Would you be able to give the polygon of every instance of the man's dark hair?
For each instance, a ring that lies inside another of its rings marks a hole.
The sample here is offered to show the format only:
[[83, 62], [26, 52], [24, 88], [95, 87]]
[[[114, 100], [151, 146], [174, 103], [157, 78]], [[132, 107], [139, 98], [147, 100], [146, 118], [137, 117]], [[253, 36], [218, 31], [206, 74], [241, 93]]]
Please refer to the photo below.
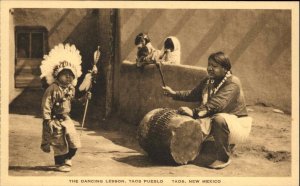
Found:
[[217, 53], [213, 53], [209, 56], [208, 60], [212, 60], [219, 64], [224, 68], [227, 70], [231, 70], [231, 63], [228, 57], [222, 52], [215, 52]]

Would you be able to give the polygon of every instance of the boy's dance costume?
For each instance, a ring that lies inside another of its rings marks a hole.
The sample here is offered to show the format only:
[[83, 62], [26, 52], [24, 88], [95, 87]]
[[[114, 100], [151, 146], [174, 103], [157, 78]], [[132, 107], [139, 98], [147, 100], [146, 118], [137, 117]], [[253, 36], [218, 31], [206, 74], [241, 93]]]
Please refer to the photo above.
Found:
[[[81, 76], [81, 56], [79, 50], [78, 51], [74, 45], [65, 44], [67, 45], [59, 44], [52, 49], [49, 54], [44, 56], [41, 67], [41, 78], [45, 78], [49, 85], [44, 94], [42, 101], [43, 127], [41, 149], [45, 152], [50, 152], [50, 147], [51, 145], [54, 152], [55, 165], [64, 165], [66, 160], [70, 160], [75, 155], [77, 148], [81, 147], [81, 143], [76, 131], [74, 124], [69, 115], [71, 108], [71, 102], [75, 96], [75, 89], [74, 87], [77, 83], [77, 78]], [[67, 85], [62, 85], [58, 80], [59, 73], [65, 69], [70, 69], [75, 77], [71, 84]]]

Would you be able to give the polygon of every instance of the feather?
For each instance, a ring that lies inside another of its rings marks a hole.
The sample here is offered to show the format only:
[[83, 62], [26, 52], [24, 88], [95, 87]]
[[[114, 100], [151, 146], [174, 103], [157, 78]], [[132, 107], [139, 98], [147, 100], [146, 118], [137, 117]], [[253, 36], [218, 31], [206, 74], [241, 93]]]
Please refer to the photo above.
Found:
[[92, 74], [91, 73], [87, 73], [85, 76], [85, 77], [83, 81], [79, 87], [80, 92], [81, 91], [85, 91], [83, 90], [88, 91], [90, 89], [91, 85], [92, 78]]
[[97, 49], [94, 53], [94, 65], [96, 65], [100, 58], [101, 52], [100, 51], [100, 47], [99, 45]]

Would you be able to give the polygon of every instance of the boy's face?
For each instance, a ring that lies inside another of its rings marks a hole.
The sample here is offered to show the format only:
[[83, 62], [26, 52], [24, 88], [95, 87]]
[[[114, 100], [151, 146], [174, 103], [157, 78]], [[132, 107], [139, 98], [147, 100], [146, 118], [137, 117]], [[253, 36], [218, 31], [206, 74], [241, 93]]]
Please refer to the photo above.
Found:
[[63, 85], [67, 85], [71, 84], [74, 79], [74, 76], [71, 70], [67, 69], [65, 69], [61, 71], [58, 75], [58, 81]]
[[216, 62], [212, 60], [209, 60], [208, 62], [207, 71], [209, 76], [214, 79], [222, 79], [226, 74], [227, 70], [222, 67], [221, 65]]

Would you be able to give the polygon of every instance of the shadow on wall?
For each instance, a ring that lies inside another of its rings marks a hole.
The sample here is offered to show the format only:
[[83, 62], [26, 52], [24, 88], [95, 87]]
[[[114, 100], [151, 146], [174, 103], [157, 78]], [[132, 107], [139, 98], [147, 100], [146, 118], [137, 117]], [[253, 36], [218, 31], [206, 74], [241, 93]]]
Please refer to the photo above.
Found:
[[[176, 109], [181, 106], [195, 107], [198, 103], [190, 103], [172, 100], [171, 98], [164, 96], [161, 87], [163, 86], [159, 72], [155, 65], [148, 65], [143, 70], [137, 69], [136, 64], [131, 62], [125, 61], [121, 67], [121, 75], [119, 90], [119, 114], [122, 119], [128, 123], [135, 125], [139, 123], [146, 113], [156, 108], [167, 107]], [[206, 70], [203, 68], [189, 66], [173, 65], [166, 64], [162, 66], [162, 70], [165, 79], [166, 85], [171, 87], [175, 90], [187, 90], [192, 88], [200, 82], [198, 81], [206, 75]]]
[[[103, 31], [103, 28], [100, 28], [99, 17], [99, 9], [92, 10], [87, 10], [86, 14], [76, 26], [73, 30], [65, 40], [64, 42], [69, 43], [75, 44], [80, 51], [82, 56], [82, 68], [83, 74], [78, 80], [77, 89], [83, 80], [87, 71], [92, 69], [92, 67], [94, 60], [94, 53], [98, 45], [101, 45], [101, 48], [105, 48], [109, 46], [108, 44], [104, 43], [100, 43], [100, 35]], [[100, 118], [104, 117], [105, 94], [106, 92], [105, 74], [103, 62], [107, 55], [110, 55], [100, 49], [101, 53], [100, 59], [97, 65], [99, 73], [99, 75], [96, 80], [96, 84], [92, 90], [92, 97], [98, 99], [92, 99], [90, 106], [92, 108], [88, 110], [90, 114], [95, 116], [95, 118]], [[77, 92], [77, 96], [82, 96], [85, 92]], [[97, 114], [92, 114], [90, 113], [97, 110]], [[79, 112], [82, 110], [80, 109], [77, 111]]]
[[[75, 26], [70, 34], [65, 38], [64, 43], [70, 43], [75, 45], [78, 50], [79, 50], [82, 57], [82, 69], [83, 75], [79, 78], [77, 86], [78, 87], [81, 83], [87, 71], [91, 69], [93, 64], [94, 58], [93, 56], [96, 49], [99, 44], [99, 35], [98, 18], [99, 14], [98, 10], [88, 10], [85, 16], [81, 18], [80, 22]], [[104, 82], [100, 82], [98, 83], [102, 83]]]
[[[59, 43], [67, 43], [74, 44], [79, 51], [82, 57], [82, 70], [84, 75], [92, 67], [93, 61], [93, 54], [99, 44], [100, 27], [99, 24], [99, 9], [46, 9], [43, 11], [33, 10], [29, 19], [33, 19], [33, 16], [43, 17], [37, 20], [41, 22], [40, 24], [45, 24], [49, 31], [49, 44], [50, 49]], [[54, 17], [48, 20], [44, 20], [48, 15], [52, 16], [57, 15], [61, 15], [58, 17]], [[79, 86], [83, 79], [85, 75], [79, 78], [77, 87]], [[101, 77], [98, 83], [103, 84]], [[107, 54], [102, 53], [101, 59]]]
[[124, 60], [134, 61], [136, 53], [133, 42], [136, 35], [141, 32], [147, 32], [152, 40], [152, 45], [159, 49], [164, 38], [169, 35], [173, 35], [177, 37], [181, 44], [181, 64], [206, 67], [207, 57], [212, 53], [218, 51], [224, 51], [229, 57], [233, 65], [233, 72], [242, 82], [248, 104], [255, 104], [260, 103], [283, 110], [287, 113], [291, 113], [291, 14], [291, 10], [266, 10], [262, 9], [242, 10], [225, 9], [221, 10], [213, 9], [133, 9], [135, 10], [120, 9], [121, 48], [121, 59]]
[[64, 41], [66, 43], [70, 43], [75, 44], [75, 46], [79, 49], [82, 56], [82, 61], [83, 61], [82, 65], [83, 71], [87, 71], [87, 70], [92, 68], [93, 60], [93, 56], [94, 52], [99, 44], [99, 32], [98, 19], [99, 14], [98, 10], [88, 10], [85, 16], [81, 18], [80, 22], [74, 27], [72, 31]]

